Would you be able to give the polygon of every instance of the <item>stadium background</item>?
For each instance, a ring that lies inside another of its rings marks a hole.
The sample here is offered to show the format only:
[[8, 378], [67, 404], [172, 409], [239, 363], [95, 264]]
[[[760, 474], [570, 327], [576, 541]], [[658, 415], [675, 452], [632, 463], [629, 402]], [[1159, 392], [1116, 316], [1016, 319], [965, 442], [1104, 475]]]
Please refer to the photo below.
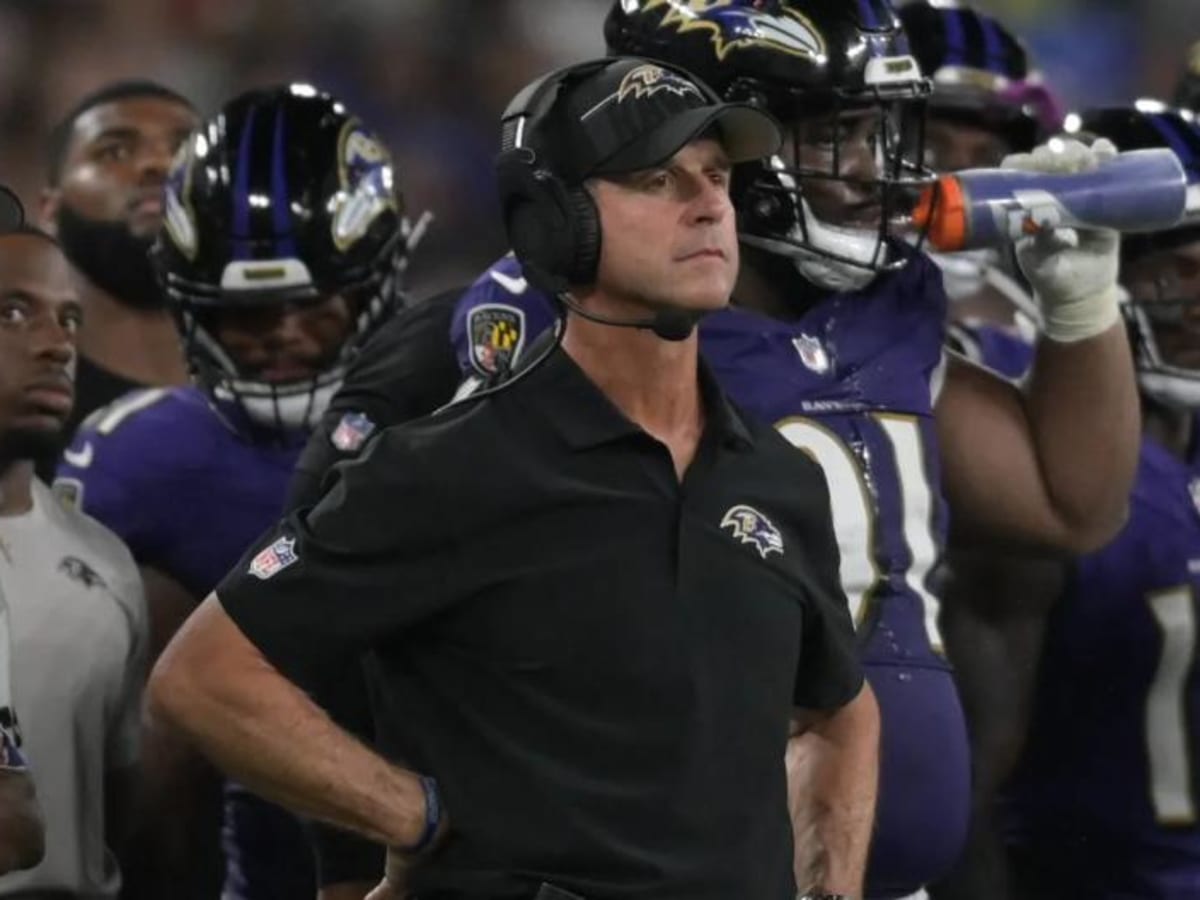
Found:
[[[414, 266], [413, 283], [419, 294], [478, 271], [501, 250], [490, 167], [497, 140], [496, 116], [513, 92], [541, 69], [602, 52], [601, 22], [611, 0], [128, 0], [0, 0], [0, 179], [15, 185], [26, 202], [34, 203], [45, 178], [45, 137], [57, 118], [83, 93], [111, 79], [135, 76], [153, 77], [185, 93], [206, 113], [242, 88], [279, 81], [308, 80], [336, 93], [385, 134], [396, 152], [410, 208], [435, 210], [437, 219]], [[1200, 36], [1200, 0], [976, 0], [977, 8], [999, 15], [1029, 41], [1052, 83], [1071, 107], [1167, 93], [1172, 88], [1191, 42]]]

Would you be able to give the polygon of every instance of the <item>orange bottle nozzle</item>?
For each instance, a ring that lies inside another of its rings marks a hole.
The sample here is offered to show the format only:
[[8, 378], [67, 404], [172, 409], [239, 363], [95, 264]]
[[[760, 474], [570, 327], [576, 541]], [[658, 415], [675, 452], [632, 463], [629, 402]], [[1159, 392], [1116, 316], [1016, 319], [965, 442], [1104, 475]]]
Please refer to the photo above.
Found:
[[937, 183], [925, 187], [913, 212], [914, 223], [920, 228], [925, 229], [930, 244], [936, 249], [943, 252], [954, 252], [965, 248], [967, 236], [967, 220], [963, 190], [960, 181], [950, 174], [939, 178]]

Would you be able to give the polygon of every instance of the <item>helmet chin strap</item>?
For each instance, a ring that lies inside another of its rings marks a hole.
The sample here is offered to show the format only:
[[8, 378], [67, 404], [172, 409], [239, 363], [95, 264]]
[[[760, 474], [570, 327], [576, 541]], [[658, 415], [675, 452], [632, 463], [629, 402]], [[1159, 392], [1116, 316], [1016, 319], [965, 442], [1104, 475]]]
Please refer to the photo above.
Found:
[[[837, 292], [847, 292], [860, 290], [868, 286], [879, 273], [869, 266], [876, 259], [879, 237], [873, 230], [844, 228], [824, 223], [813, 214], [806, 201], [801, 200], [807, 225], [807, 247], [797, 245], [805, 238], [799, 225], [794, 227], [787, 241], [752, 235], [741, 235], [740, 239], [745, 243], [773, 253], [790, 257], [802, 276], [819, 287]], [[860, 265], [845, 260], [862, 261]]]

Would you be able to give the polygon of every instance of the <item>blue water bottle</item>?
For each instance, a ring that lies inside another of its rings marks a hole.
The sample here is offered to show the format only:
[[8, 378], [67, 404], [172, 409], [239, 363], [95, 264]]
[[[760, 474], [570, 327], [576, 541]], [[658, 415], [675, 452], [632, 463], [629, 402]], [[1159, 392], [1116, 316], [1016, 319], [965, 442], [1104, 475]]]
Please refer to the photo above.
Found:
[[915, 224], [928, 228], [928, 240], [937, 251], [950, 252], [1011, 242], [1044, 229], [1068, 227], [1105, 228], [1126, 232], [1163, 231], [1191, 218], [1200, 219], [1200, 186], [1189, 188], [1186, 172], [1172, 150], [1158, 147], [1121, 153], [1090, 171], [1066, 174], [1051, 174], [1012, 169], [972, 169], [944, 176], [924, 192], [914, 212]]

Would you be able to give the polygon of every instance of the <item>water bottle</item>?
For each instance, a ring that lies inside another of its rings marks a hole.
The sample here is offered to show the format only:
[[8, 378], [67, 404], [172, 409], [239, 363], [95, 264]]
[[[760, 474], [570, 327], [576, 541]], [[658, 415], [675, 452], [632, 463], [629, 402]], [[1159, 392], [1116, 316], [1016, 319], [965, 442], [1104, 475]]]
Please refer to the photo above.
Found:
[[1200, 222], [1200, 184], [1189, 187], [1185, 170], [1175, 153], [1165, 147], [1124, 152], [1086, 172], [1055, 174], [1006, 169], [974, 169], [943, 176], [923, 193], [913, 215], [915, 225], [928, 228], [928, 241], [938, 251], [949, 252], [1001, 244], [1047, 229], [1063, 227], [1107, 228], [1125, 232], [1150, 232], [1168, 229], [1194, 219]]

